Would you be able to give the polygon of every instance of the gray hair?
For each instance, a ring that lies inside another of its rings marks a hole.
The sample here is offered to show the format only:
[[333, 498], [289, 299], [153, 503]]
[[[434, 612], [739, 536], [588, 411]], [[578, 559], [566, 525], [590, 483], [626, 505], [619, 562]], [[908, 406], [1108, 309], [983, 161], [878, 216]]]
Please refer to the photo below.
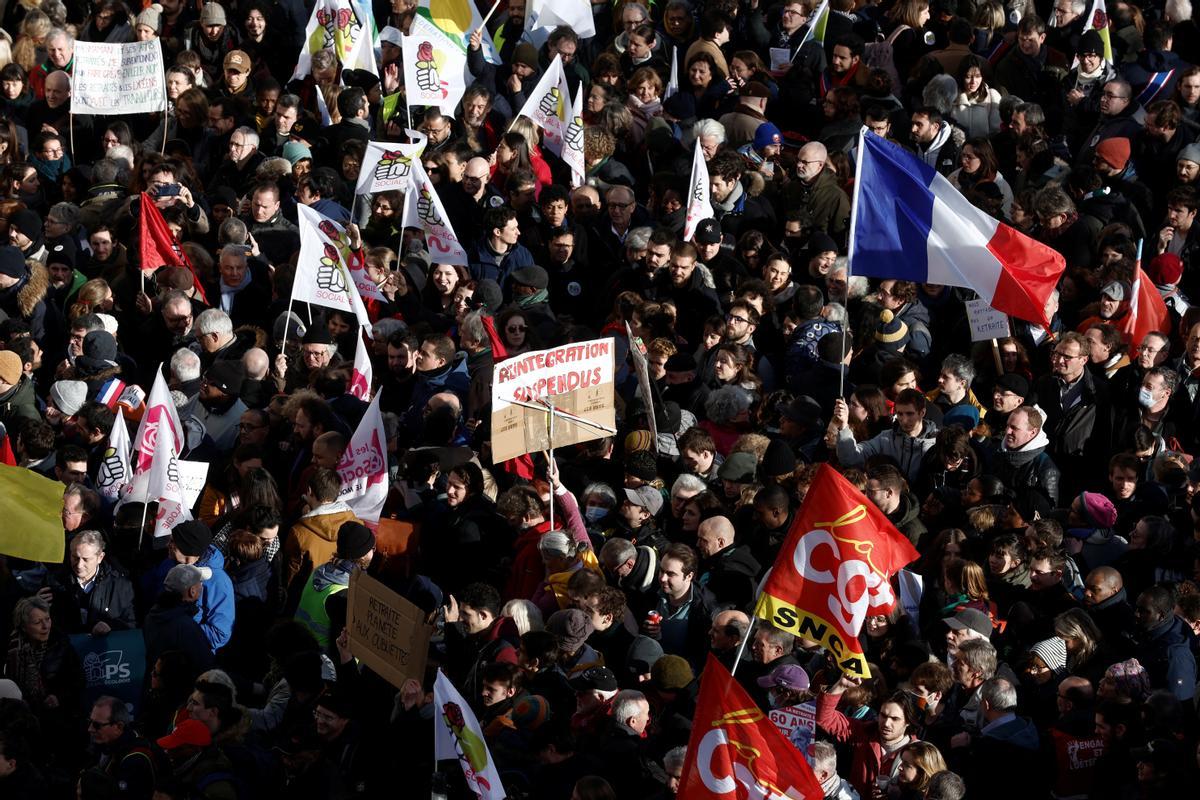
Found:
[[94, 184], [106, 184], [116, 182], [119, 167], [116, 161], [106, 156], [107, 157], [98, 160], [94, 163], [92, 171], [92, 179]]
[[19, 629], [24, 627], [28, 622], [33, 610], [39, 610], [47, 614], [50, 614], [50, 606], [48, 602], [36, 595], [18, 599], [13, 611], [13, 627]]
[[604, 498], [610, 508], [615, 507], [618, 503], [618, 499], [616, 493], [608, 484], [601, 482], [593, 482], [585, 487], [580, 496], [585, 500], [592, 495], [599, 495]]
[[670, 496], [674, 497], [678, 491], [688, 491], [696, 493], [702, 492], [706, 490], [707, 486], [702, 479], [697, 476], [690, 473], [683, 473], [677, 477], [670, 490]]
[[808, 759], [814, 771], [826, 771], [834, 775], [837, 771], [837, 755], [835, 747], [831, 743], [824, 741], [815, 741], [808, 746]]
[[199, 357], [191, 350], [185, 347], [177, 350], [170, 358], [170, 371], [179, 381], [192, 381], [200, 378], [201, 372], [201, 363]]
[[964, 780], [957, 774], [948, 770], [936, 774], [931, 778], [926, 789], [925, 800], [963, 800], [966, 794], [966, 788]]
[[637, 553], [636, 546], [629, 540], [618, 537], [612, 537], [602, 547], [599, 554], [599, 559], [602, 565], [613, 568], [628, 561], [629, 559], [636, 558]]
[[101, 507], [101, 499], [99, 494], [86, 485], [79, 483], [72, 483], [64, 490], [64, 498], [71, 496], [75, 496], [79, 498], [83, 511], [90, 518], [94, 517], [99, 511]]
[[638, 714], [642, 704], [648, 702], [644, 694], [638, 690], [627, 689], [617, 693], [613, 700], [611, 708], [611, 715], [614, 720], [622, 723], [626, 720]]
[[790, 653], [794, 650], [796, 642], [795, 636], [789, 632], [781, 629], [769, 623], [764, 623], [759, 625], [757, 631], [765, 636], [768, 642], [773, 645], [780, 647], [785, 654]]
[[311, 56], [311, 70], [326, 69], [332, 67], [337, 63], [336, 59], [336, 55], [332, 49], [322, 49]]
[[653, 228], [648, 226], [642, 226], [630, 230], [627, 234], [625, 241], [625, 246], [628, 249], [641, 250], [648, 248], [650, 238], [653, 233]]
[[709, 118], [704, 118], [699, 120], [693, 125], [692, 132], [694, 141], [698, 142], [705, 137], [712, 137], [717, 139], [719, 143], [724, 143], [727, 139], [727, 133], [724, 125], [716, 120]]
[[1192, 19], [1193, 8], [1192, 3], [1188, 0], [1167, 0], [1164, 11], [1166, 16], [1171, 23], [1175, 24]]
[[230, 335], [233, 331], [232, 321], [228, 314], [219, 309], [211, 308], [206, 310], [196, 317], [194, 324], [196, 332], [200, 335], [218, 334], [225, 335]]
[[1086, 0], [1070, 0], [1070, 5], [1071, 9], [1075, 14], [1080, 15], [1084, 14], [1086, 12], [1087, 8]]
[[1040, 126], [1045, 124], [1046, 118], [1045, 113], [1041, 105], [1031, 102], [1025, 102], [1017, 105], [1013, 110], [1013, 114], [1021, 113], [1024, 116], [1026, 124], [1033, 126]]
[[570, 537], [561, 530], [545, 532], [539, 539], [537, 545], [539, 553], [545, 558], [549, 557], [570, 558], [574, 555], [574, 543]]
[[922, 93], [923, 104], [936, 108], [947, 119], [943, 121], [942, 125], [950, 125], [948, 118], [953, 110], [958, 93], [957, 81], [952, 76], [941, 74], [931, 78]]
[[486, 343], [488, 339], [483, 321], [484, 311], [480, 309], [466, 313], [459, 327], [459, 342], [467, 341], [475, 343]]
[[219, 258], [223, 258], [227, 256], [233, 257], [244, 263], [247, 261], [247, 254], [243, 245], [239, 244], [230, 243], [225, 245], [220, 249]]
[[218, 239], [220, 243], [227, 246], [229, 245], [244, 246], [248, 238], [248, 229], [246, 223], [242, 220], [236, 217], [231, 216], [220, 226]]
[[740, 414], [749, 410], [752, 400], [750, 393], [738, 386], [730, 385], [725, 385], [711, 392], [706, 399], [704, 405], [706, 416], [715, 424], [726, 424], [733, 421]]
[[[667, 771], [672, 773], [677, 770], [681, 770], [687, 754], [687, 746], [678, 746], [667, 751], [663, 757], [663, 766]], [[673, 0], [672, 5], [678, 4], [679, 0]]]
[[241, 134], [246, 140], [246, 144], [251, 144], [257, 149], [260, 143], [260, 139], [259, 135], [255, 129], [248, 126], [241, 126], [234, 130], [233, 134]]
[[842, 325], [846, 325], [848, 321], [848, 313], [844, 305], [836, 302], [832, 302], [825, 305], [822, 310], [822, 316], [826, 321]]
[[532, 601], [524, 599], [514, 599], [507, 602], [501, 610], [501, 616], [511, 619], [519, 635], [532, 631], [539, 631], [544, 630], [544, 622], [542, 612]]
[[941, 365], [941, 371], [950, 373], [960, 380], [964, 382], [969, 386], [974, 380], [976, 375], [976, 371], [972, 362], [964, 356], [960, 354], [951, 354], [944, 359]]
[[80, 208], [76, 204], [64, 201], [54, 204], [49, 210], [47, 217], [54, 219], [62, 224], [67, 225], [73, 232], [78, 225], [80, 218]]
[[974, 672], [978, 672], [984, 680], [992, 679], [997, 668], [997, 653], [995, 648], [988, 639], [971, 639], [959, 644], [956, 659], [962, 662]]
[[110, 716], [110, 722], [120, 724], [127, 727], [133, 723], [133, 717], [124, 701], [112, 696], [105, 695], [97, 698], [93, 704], [93, 708], [108, 708]]
[[381, 319], [374, 323], [372, 327], [372, 332], [375, 339], [386, 340], [395, 332], [407, 329], [407, 325], [402, 321], [391, 317]]
[[72, 549], [79, 545], [88, 545], [95, 546], [100, 553], [104, 553], [106, 548], [105, 540], [103, 534], [95, 530], [83, 530], [75, 534], [70, 541], [70, 545]]
[[73, 48], [75, 42], [75, 38], [69, 31], [62, 28], [53, 28], [46, 36], [44, 40], [47, 45], [56, 40], [61, 38], [66, 40]]
[[64, 3], [60, 0], [43, 0], [37, 7], [47, 15], [53, 25], [58, 26], [65, 26], [67, 22], [68, 11]]
[[118, 172], [115, 182], [122, 182], [121, 175], [128, 175], [132, 168], [135, 158], [134, 152], [130, 146], [126, 145], [117, 145], [110, 148], [106, 153], [106, 160], [111, 160], [124, 170]]
[[1004, 678], [993, 677], [982, 684], [980, 691], [980, 699], [988, 703], [992, 710], [1005, 712], [1017, 708], [1017, 692], [1014, 686]]
[[186, 306], [188, 312], [190, 313], [192, 309], [191, 301], [186, 294], [179, 290], [170, 290], [162, 299], [161, 307], [163, 311], [171, 307], [182, 304]]

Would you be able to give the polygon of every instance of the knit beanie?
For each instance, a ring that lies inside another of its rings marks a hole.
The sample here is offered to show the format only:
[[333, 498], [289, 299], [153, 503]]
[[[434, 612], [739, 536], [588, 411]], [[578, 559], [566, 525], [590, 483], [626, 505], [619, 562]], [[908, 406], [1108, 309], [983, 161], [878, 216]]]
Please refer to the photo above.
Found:
[[1085, 491], [1080, 494], [1082, 516], [1095, 528], [1111, 528], [1117, 523], [1117, 512], [1112, 501], [1103, 494]]
[[375, 537], [371, 530], [357, 520], [350, 520], [340, 526], [337, 536], [337, 556], [342, 559], [355, 560], [362, 558], [375, 548]]
[[53, 404], [63, 415], [70, 416], [76, 413], [87, 400], [88, 385], [82, 381], [70, 380], [60, 380], [51, 385], [49, 395]]
[[149, 28], [157, 34], [161, 31], [161, 16], [163, 9], [161, 5], [154, 3], [141, 11], [136, 17], [135, 26], [145, 26]]
[[882, 348], [889, 351], [898, 352], [907, 344], [909, 337], [909, 329], [904, 321], [896, 317], [890, 309], [884, 309], [880, 315], [880, 320], [874, 335], [876, 340]]
[[209, 526], [198, 520], [191, 520], [178, 525], [171, 531], [171, 539], [176, 550], [183, 555], [197, 557], [202, 556], [213, 540], [213, 534]]
[[651, 684], [661, 691], [676, 691], [686, 688], [694, 679], [694, 673], [687, 660], [677, 655], [667, 654], [656, 661], [651, 671]]
[[1056, 673], [1063, 673], [1067, 667], [1067, 653], [1064, 639], [1053, 637], [1034, 644], [1031, 648], [1031, 654], [1038, 656], [1047, 667]]
[[1115, 170], [1120, 171], [1124, 169], [1129, 160], [1131, 152], [1131, 143], [1129, 139], [1124, 137], [1111, 137], [1100, 142], [1095, 149], [1095, 155], [1101, 159]]

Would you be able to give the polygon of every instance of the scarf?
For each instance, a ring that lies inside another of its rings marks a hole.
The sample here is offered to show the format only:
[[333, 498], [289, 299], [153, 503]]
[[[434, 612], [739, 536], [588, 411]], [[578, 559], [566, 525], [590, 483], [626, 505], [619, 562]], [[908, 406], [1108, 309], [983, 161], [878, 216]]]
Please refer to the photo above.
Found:
[[28, 156], [28, 163], [35, 168], [39, 175], [53, 183], [58, 183], [64, 174], [72, 169], [73, 165], [69, 154], [65, 152], [60, 159], [52, 161], [45, 160], [33, 155]]
[[548, 302], [548, 290], [542, 289], [518, 299], [517, 303], [520, 308], [525, 309], [538, 304]]
[[14, 629], [10, 642], [10, 652], [15, 648], [15, 673], [11, 677], [21, 690], [25, 701], [34, 706], [40, 705], [47, 693], [41, 670], [42, 664], [49, 647], [49, 642], [38, 643], [30, 641]]
[[239, 285], [235, 286], [228, 286], [222, 277], [219, 285], [221, 296], [221, 310], [227, 313], [230, 313], [235, 294], [245, 288], [251, 283], [251, 270], [247, 268]]
[[714, 209], [719, 209], [724, 213], [728, 213], [735, 210], [744, 193], [744, 189], [740, 182], [735, 182], [733, 189], [725, 200], [720, 202], [713, 200], [712, 203]]

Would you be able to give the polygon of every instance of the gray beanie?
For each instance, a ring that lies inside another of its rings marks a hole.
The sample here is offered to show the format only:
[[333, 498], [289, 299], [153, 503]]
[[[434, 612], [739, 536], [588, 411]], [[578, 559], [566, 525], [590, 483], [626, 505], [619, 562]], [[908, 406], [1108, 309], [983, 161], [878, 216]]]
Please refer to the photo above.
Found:
[[1191, 143], [1181, 149], [1177, 157], [1177, 161], [1185, 160], [1200, 164], [1200, 143]]
[[143, 9], [137, 16], [135, 23], [135, 27], [144, 25], [154, 31], [155, 34], [159, 34], [161, 30], [161, 16], [163, 7], [157, 3], [155, 3]]
[[1054, 672], [1060, 674], [1066, 671], [1067, 665], [1067, 653], [1064, 639], [1054, 637], [1034, 644], [1031, 648], [1031, 654], [1037, 655], [1048, 668]]
[[74, 415], [87, 400], [88, 388], [86, 382], [74, 380], [60, 380], [51, 385], [49, 392], [50, 398], [54, 406], [66, 416]]

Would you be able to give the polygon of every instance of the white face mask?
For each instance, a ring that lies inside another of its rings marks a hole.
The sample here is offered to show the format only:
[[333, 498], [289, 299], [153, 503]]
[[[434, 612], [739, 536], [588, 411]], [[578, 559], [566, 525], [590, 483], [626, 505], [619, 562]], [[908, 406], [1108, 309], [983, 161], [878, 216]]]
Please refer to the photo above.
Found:
[[1138, 395], [1138, 401], [1140, 406], [1147, 409], [1153, 406], [1156, 402], [1154, 396], [1153, 391], [1145, 387], [1140, 387]]

